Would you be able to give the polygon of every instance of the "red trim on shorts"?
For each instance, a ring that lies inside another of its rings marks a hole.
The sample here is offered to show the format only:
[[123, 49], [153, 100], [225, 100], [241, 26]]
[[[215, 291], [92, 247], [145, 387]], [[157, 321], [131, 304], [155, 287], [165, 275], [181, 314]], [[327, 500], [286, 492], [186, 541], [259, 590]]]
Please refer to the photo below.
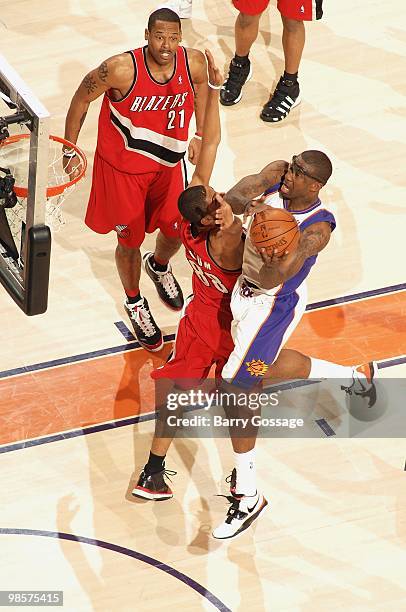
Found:
[[259, 15], [264, 12], [267, 7], [269, 3], [269, 0], [232, 0], [234, 7], [242, 13], [247, 15], [254, 16]]

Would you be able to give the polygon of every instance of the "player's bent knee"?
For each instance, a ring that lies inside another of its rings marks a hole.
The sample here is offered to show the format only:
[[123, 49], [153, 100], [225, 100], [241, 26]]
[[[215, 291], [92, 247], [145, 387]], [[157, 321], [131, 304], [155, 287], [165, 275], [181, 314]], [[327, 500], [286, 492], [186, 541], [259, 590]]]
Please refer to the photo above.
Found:
[[286, 32], [293, 34], [301, 32], [304, 28], [304, 22], [300, 20], [297, 20], [289, 18], [282, 16], [283, 27]]

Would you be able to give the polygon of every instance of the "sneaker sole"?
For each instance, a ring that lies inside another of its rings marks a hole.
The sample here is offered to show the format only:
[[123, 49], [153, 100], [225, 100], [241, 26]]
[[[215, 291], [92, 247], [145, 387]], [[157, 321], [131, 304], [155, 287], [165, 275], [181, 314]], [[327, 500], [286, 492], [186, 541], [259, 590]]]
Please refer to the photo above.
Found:
[[143, 349], [144, 348], [150, 352], [157, 352], [161, 350], [164, 344], [164, 342], [163, 338], [162, 338], [160, 343], [155, 345], [151, 346], [140, 341], [133, 330], [133, 333], [137, 341], [140, 345]]
[[259, 118], [265, 122], [274, 123], [278, 123], [286, 119], [292, 110], [294, 108], [300, 104], [301, 102], [301, 98], [300, 93], [298, 97], [295, 101], [286, 115], [278, 119], [272, 118], [266, 118], [268, 117], [262, 115], [262, 111]]
[[[223, 102], [221, 98], [220, 96], [220, 103], [224, 106], [231, 106], [237, 104], [242, 98], [242, 89], [239, 95], [234, 101], [230, 102]], [[247, 84], [246, 83], [251, 79], [253, 72], [251, 63], [249, 73], [242, 88]]]
[[[158, 292], [158, 297], [162, 304], [164, 305], [172, 311], [175, 312], [179, 312], [183, 309], [183, 304], [179, 307], [174, 307], [170, 305], [165, 301], [162, 299]], [[146, 262], [150, 255], [154, 253], [151, 252], [146, 252], [142, 258], [142, 263], [144, 270], [153, 283], [155, 284], [155, 282], [149, 275], [146, 266]]]
[[156, 501], [161, 501], [172, 498], [174, 493], [170, 494], [161, 494], [153, 493], [144, 489], [140, 489], [137, 488], [133, 489], [132, 494], [134, 497], [138, 497], [144, 499]]
[[212, 534], [212, 537], [217, 540], [229, 540], [238, 538], [245, 533], [245, 532], [252, 524], [252, 523], [262, 515], [269, 505], [267, 500], [264, 497], [264, 502], [259, 510], [249, 518], [239, 530], [235, 532], [235, 534], [222, 538], [214, 535], [214, 531]]

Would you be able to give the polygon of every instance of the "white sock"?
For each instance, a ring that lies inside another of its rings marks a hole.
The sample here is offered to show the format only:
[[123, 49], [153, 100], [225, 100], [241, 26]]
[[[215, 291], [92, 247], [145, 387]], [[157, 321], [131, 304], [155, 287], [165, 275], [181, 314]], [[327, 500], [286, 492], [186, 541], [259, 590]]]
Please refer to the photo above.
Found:
[[256, 477], [255, 454], [255, 448], [245, 453], [234, 453], [237, 477], [236, 482], [236, 494], [250, 496], [254, 496], [256, 493]]
[[309, 378], [323, 378], [327, 379], [332, 378], [336, 378], [348, 380], [348, 384], [352, 383], [354, 372], [354, 368], [351, 366], [344, 366], [323, 360], [311, 358], [311, 368]]

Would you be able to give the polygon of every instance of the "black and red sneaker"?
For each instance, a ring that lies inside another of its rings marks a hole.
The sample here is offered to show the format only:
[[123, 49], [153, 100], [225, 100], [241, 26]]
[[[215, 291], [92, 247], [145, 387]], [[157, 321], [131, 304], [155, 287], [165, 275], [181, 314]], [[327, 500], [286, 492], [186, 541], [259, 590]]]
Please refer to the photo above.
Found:
[[163, 469], [161, 471], [150, 474], [147, 473], [144, 468], [140, 475], [137, 485], [132, 491], [133, 496], [151, 500], [165, 500], [173, 497], [173, 493], [171, 489], [165, 481], [165, 477], [170, 480], [169, 476], [176, 475], [177, 472], [170, 470]]
[[124, 305], [131, 322], [135, 335], [140, 344], [146, 349], [153, 352], [159, 351], [163, 345], [163, 339], [162, 334], [151, 313], [146, 298], [142, 298], [142, 299], [133, 304], [125, 300]]
[[172, 273], [172, 269], [170, 263], [168, 263], [166, 270], [162, 271], [155, 270], [151, 264], [153, 257], [153, 252], [146, 252], [142, 258], [145, 271], [154, 283], [158, 293], [159, 297], [166, 306], [173, 310], [178, 311], [182, 309], [184, 303], [182, 290], [178, 282]]

